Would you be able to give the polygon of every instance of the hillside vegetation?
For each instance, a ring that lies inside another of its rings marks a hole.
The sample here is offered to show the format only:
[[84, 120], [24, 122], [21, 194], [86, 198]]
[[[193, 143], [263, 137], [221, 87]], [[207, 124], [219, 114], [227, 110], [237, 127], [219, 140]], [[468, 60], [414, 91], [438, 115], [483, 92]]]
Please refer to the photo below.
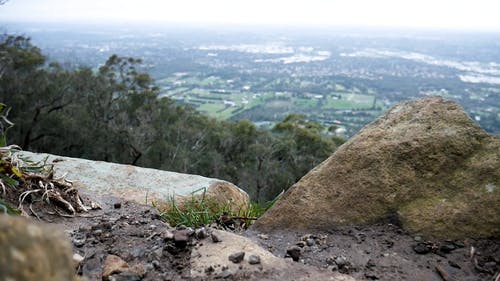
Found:
[[159, 97], [159, 91], [149, 74], [141, 70], [141, 60], [113, 55], [98, 69], [83, 67], [68, 69], [55, 62], [49, 62], [39, 49], [31, 43], [29, 37], [4, 35], [0, 39], [0, 101], [9, 107], [8, 118], [16, 125], [10, 128], [7, 142], [20, 145], [24, 150], [121, 163], [219, 178], [233, 182], [248, 192], [254, 201], [266, 201], [273, 198], [330, 155], [343, 140], [328, 138], [323, 134], [325, 130], [320, 124], [308, 120], [302, 115], [290, 115], [280, 122], [270, 131], [261, 130], [247, 120], [237, 122], [219, 121], [198, 113], [191, 107], [178, 105], [166, 97]]

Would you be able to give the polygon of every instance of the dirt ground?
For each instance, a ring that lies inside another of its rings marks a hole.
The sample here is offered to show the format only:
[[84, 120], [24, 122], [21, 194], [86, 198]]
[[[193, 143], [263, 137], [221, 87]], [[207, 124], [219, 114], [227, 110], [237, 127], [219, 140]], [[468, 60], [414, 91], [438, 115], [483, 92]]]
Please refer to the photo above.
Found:
[[[288, 232], [260, 233], [248, 231], [238, 233], [256, 241], [263, 247], [279, 257], [287, 258], [287, 249], [295, 245], [298, 252], [298, 262], [319, 268], [347, 274], [359, 280], [407, 280], [452, 281], [499, 280], [500, 260], [500, 238], [478, 240], [470, 239], [463, 241], [425, 241], [417, 235], [409, 235], [395, 225], [385, 223], [371, 226], [333, 229], [327, 233], [308, 233]], [[111, 197], [95, 197], [80, 191], [86, 205], [91, 201], [99, 203], [102, 209], [70, 216], [53, 206], [49, 206], [42, 202], [32, 202], [31, 209], [26, 206], [25, 211], [31, 215], [36, 214], [40, 220], [59, 225], [67, 232], [74, 246], [74, 252], [84, 258], [78, 269], [78, 274], [90, 280], [102, 280], [103, 263], [108, 255], [116, 255], [125, 261], [132, 270], [127, 274], [117, 274], [113, 280], [193, 280], [190, 276], [190, 252], [197, 243], [196, 230], [173, 228], [161, 220], [157, 211], [151, 207]], [[189, 236], [187, 240], [172, 238], [176, 232], [185, 234]], [[13, 203], [17, 204], [15, 193], [6, 198]], [[229, 276], [226, 280], [239, 280]]]

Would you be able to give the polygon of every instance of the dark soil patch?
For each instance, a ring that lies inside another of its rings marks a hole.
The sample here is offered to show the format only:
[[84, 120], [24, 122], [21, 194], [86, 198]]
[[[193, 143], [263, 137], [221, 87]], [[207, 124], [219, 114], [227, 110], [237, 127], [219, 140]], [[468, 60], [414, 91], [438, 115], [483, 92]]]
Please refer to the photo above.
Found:
[[[347, 274], [361, 280], [409, 280], [444, 281], [437, 271], [441, 271], [448, 275], [448, 281], [455, 280], [467, 281], [486, 280], [493, 280], [500, 272], [500, 238], [478, 240], [472, 239], [461, 241], [423, 241], [420, 236], [407, 234], [397, 226], [390, 224], [379, 224], [367, 227], [348, 227], [327, 232], [319, 233], [280, 232], [262, 234], [254, 232], [248, 232], [243, 234], [258, 241], [261, 246], [269, 250], [277, 256], [286, 257], [286, 249], [296, 244], [302, 247], [301, 256], [299, 262]], [[421, 254], [416, 253], [419, 247], [425, 249]], [[474, 254], [470, 255], [473, 248]]]

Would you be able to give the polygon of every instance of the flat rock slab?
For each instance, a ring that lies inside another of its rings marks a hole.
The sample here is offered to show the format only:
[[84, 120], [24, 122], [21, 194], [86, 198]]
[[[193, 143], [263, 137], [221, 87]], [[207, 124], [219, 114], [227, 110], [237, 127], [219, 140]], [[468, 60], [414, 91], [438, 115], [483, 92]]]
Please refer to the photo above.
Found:
[[34, 161], [46, 161], [54, 166], [55, 177], [64, 177], [68, 180], [73, 181], [76, 187], [82, 187], [101, 195], [111, 195], [145, 204], [157, 203], [161, 205], [175, 197], [188, 197], [205, 192], [223, 203], [230, 203], [236, 210], [248, 204], [248, 194], [231, 183], [222, 180], [187, 174], [159, 170], [106, 162], [66, 157], [48, 154], [23, 151], [18, 154]]
[[[210, 237], [204, 240], [191, 252], [191, 277], [195, 280], [210, 280], [228, 278], [232, 280], [304, 280], [356, 281], [352, 277], [326, 270], [321, 270], [316, 267], [308, 266], [286, 259], [277, 257], [268, 251], [264, 249], [248, 238], [231, 233], [214, 229], [213, 231], [216, 236], [220, 238], [221, 242], [214, 243]], [[237, 253], [245, 252], [243, 260], [237, 263], [230, 261], [229, 257]], [[252, 264], [249, 261], [252, 256], [258, 256], [260, 259], [260, 263]]]

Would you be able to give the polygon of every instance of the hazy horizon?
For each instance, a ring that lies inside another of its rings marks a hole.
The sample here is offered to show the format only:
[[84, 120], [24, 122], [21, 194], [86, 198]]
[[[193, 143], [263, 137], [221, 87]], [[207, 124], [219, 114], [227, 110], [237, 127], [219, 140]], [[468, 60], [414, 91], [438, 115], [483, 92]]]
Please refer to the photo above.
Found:
[[26, 22], [68, 23], [83, 24], [160, 24], [169, 25], [182, 24], [187, 25], [266, 26], [276, 26], [337, 28], [341, 27], [358, 28], [384, 28], [430, 30], [477, 31], [500, 32], [500, 18], [495, 14], [500, 8], [500, 1], [484, 0], [468, 1], [432, 1], [428, 0], [418, 1], [398, 1], [392, 0], [370, 1], [363, 0], [343, 1], [310, 0], [306, 1], [266, 1], [262, 0], [244, 1], [215, 0], [211, 1], [189, 0], [180, 2], [147, 0], [140, 1], [118, 0], [97, 1], [93, 0], [81, 1], [47, 0], [43, 1], [31, 0], [10, 0], [0, 8], [0, 21], [21, 23]]

